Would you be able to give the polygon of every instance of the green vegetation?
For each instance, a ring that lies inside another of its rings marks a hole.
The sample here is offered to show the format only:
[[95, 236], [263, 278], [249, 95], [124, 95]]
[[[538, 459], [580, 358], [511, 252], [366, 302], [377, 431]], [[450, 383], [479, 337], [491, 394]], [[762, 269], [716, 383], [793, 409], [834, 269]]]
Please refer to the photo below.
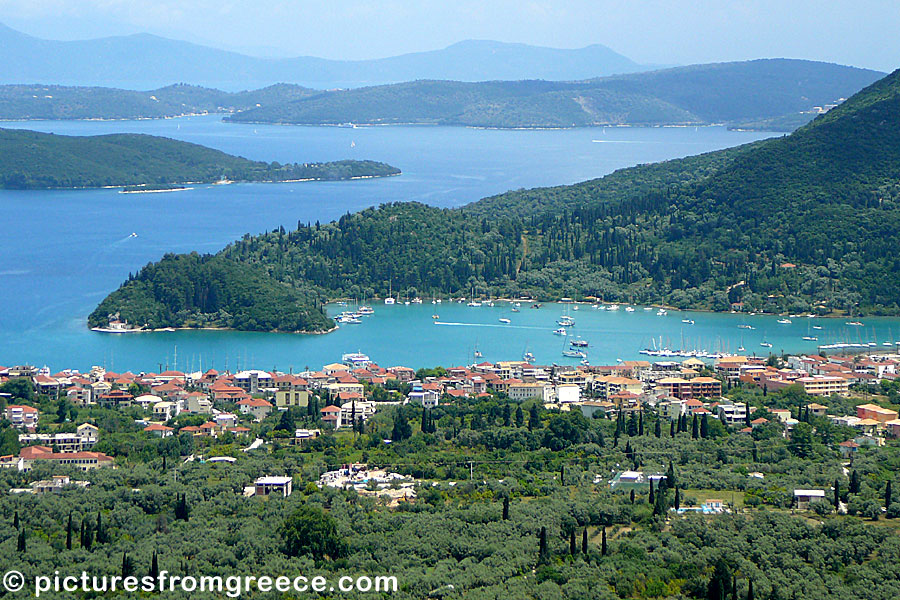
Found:
[[816, 115], [815, 113], [805, 112], [798, 112], [764, 119], [742, 122], [737, 122], [729, 124], [729, 129], [744, 131], [765, 131], [784, 132], [789, 133], [810, 122]]
[[[27, 487], [30, 482], [63, 473], [93, 482], [89, 489], [70, 488], [54, 495], [0, 494], [0, 568], [21, 570], [26, 576], [85, 569], [92, 575], [145, 575], [165, 570], [172, 575], [322, 575], [333, 581], [344, 575], [394, 575], [399, 582], [398, 598], [577, 598], [590, 599], [709, 598], [746, 598], [751, 584], [755, 598], [885, 600], [900, 595], [898, 504], [889, 490], [900, 473], [900, 445], [859, 449], [846, 476], [836, 444], [855, 433], [817, 418], [804, 422], [802, 407], [813, 399], [794, 388], [763, 397], [759, 390], [733, 388], [730, 395], [750, 403], [792, 408], [812, 432], [805, 444], [790, 443], [773, 429], [757, 428], [751, 436], [710, 424], [708, 437], [693, 436], [689, 428], [654, 427], [659, 417], [649, 407], [642, 417], [644, 434], [631, 419], [583, 418], [580, 413], [546, 410], [534, 400], [518, 404], [500, 396], [479, 400], [450, 400], [430, 411], [415, 406], [383, 407], [359, 431], [330, 432], [301, 446], [288, 446], [277, 434], [278, 412], [259, 423], [242, 422], [253, 430], [248, 436], [195, 437], [185, 434], [160, 439], [141, 432], [134, 419], [148, 416], [141, 409], [80, 409], [67, 428], [88, 420], [103, 427], [96, 450], [115, 456], [119, 469], [84, 473], [39, 465], [31, 473], [0, 469], [0, 489]], [[382, 497], [314, 485], [321, 472], [359, 461], [417, 478], [416, 500], [390, 509]], [[290, 497], [245, 498], [241, 490], [262, 474], [293, 475], [294, 491]], [[654, 490], [614, 491], [607, 483], [615, 472], [632, 468], [668, 476]], [[677, 516], [669, 508], [694, 506], [706, 497], [723, 499], [728, 507], [733, 493], [745, 499], [730, 514]], [[793, 488], [826, 489], [825, 500], [796, 515], [791, 501]], [[302, 409], [291, 409], [297, 426], [323, 425]], [[385, 445], [399, 420], [407, 422], [412, 431]], [[269, 443], [247, 454], [238, 450], [258, 435]], [[235, 464], [205, 462], [198, 457], [234, 456]], [[54, 406], [50, 399], [31, 397], [36, 406]], [[835, 499], [847, 508], [848, 515], [835, 511]], [[520, 423], [511, 416], [520, 408], [525, 416]]]
[[286, 164], [253, 161], [199, 145], [155, 136], [132, 134], [120, 134], [84, 137], [54, 135], [25, 130], [0, 129], [0, 187], [13, 189], [66, 188], [173, 184], [184, 183], [209, 183], [224, 179], [235, 181], [279, 181], [313, 179], [333, 180], [366, 177], [396, 175], [400, 170], [385, 164], [372, 161], [344, 161], [324, 163]]
[[289, 84], [279, 84], [257, 90], [232, 93], [191, 85], [177, 84], [155, 90], [138, 91], [99, 87], [81, 87], [50, 85], [0, 85], [0, 119], [5, 120], [124, 119], [162, 118], [211, 113], [226, 113], [291, 101], [319, 93], [318, 91]]
[[348, 122], [378, 124], [411, 123], [515, 128], [520, 127], [574, 127], [604, 125], [664, 125], [725, 123], [767, 119], [829, 103], [850, 95], [879, 78], [880, 73], [830, 64], [796, 60], [759, 60], [746, 62], [702, 65], [574, 82], [522, 81], [495, 81], [472, 83], [449, 81], [420, 81], [318, 94], [283, 103], [273, 103], [239, 112], [226, 119], [235, 122], [265, 122], [311, 124], [338, 124]]
[[158, 263], [147, 266], [104, 300], [87, 319], [90, 327], [106, 326], [111, 316], [116, 313], [133, 325], [151, 328], [176, 327], [215, 327], [257, 331], [313, 332], [330, 330], [335, 324], [325, 314], [320, 303], [313, 302], [255, 269], [220, 256], [200, 256], [194, 253], [187, 255], [168, 255]]

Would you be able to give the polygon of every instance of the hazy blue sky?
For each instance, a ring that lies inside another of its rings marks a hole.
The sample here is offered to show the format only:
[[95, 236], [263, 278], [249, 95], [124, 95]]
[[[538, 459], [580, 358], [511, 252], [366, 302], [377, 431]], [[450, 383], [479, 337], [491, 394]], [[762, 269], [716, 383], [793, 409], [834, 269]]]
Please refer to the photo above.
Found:
[[900, 66], [900, 0], [754, 0], [495, 0], [0, 0], [0, 21], [30, 34], [55, 39], [76, 39], [142, 31], [255, 54], [284, 55], [312, 55], [333, 58], [369, 58], [439, 48], [464, 39], [486, 39], [573, 48], [599, 42], [641, 63], [680, 64], [766, 57], [790, 57], [823, 60], [889, 71]]

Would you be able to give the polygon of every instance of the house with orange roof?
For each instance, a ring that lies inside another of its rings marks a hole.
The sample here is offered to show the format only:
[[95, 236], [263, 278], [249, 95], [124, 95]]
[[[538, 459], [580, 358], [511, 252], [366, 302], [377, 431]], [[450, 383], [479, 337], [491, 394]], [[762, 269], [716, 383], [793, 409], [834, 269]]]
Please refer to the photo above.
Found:
[[43, 461], [67, 466], [85, 471], [97, 468], [114, 467], [114, 459], [102, 453], [89, 451], [61, 453], [53, 452], [51, 448], [44, 446], [29, 446], [21, 449], [17, 466], [21, 471], [30, 471], [34, 466], [36, 462]]
[[27, 405], [7, 405], [4, 411], [5, 418], [17, 429], [35, 429], [39, 420], [39, 414], [38, 409]]
[[260, 398], [254, 398], [245, 398], [237, 402], [238, 407], [242, 414], [252, 415], [255, 421], [260, 421], [267, 417], [271, 412], [273, 407], [267, 400]]
[[326, 406], [320, 410], [322, 421], [333, 426], [336, 430], [341, 426], [341, 408], [336, 406]]
[[169, 437], [173, 435], [174, 429], [166, 426], [159, 423], [152, 423], [146, 427], [142, 430], [148, 433], [157, 437]]

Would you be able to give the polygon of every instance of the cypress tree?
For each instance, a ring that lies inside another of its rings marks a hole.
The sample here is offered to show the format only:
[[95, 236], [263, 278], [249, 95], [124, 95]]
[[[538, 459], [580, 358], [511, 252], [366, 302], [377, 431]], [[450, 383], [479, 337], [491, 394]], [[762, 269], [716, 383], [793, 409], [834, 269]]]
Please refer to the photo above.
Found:
[[84, 529], [82, 547], [90, 551], [93, 545], [94, 538], [94, 534], [93, 529], [91, 523], [85, 518], [81, 521]]
[[731, 592], [732, 600], [737, 600], [737, 582], [736, 577], [734, 574], [732, 577], [732, 585]]
[[515, 413], [515, 419], [516, 427], [521, 428], [524, 423], [524, 413], [521, 406], [517, 406]]
[[753, 583], [751, 579], [748, 583], [748, 587], [747, 600], [754, 600]]
[[602, 529], [601, 542], [601, 556], [606, 556], [608, 551], [607, 544], [606, 527], [605, 529], [605, 525]]
[[155, 549], [152, 555], [150, 567], [149, 572], [150, 577], [155, 579], [159, 576], [158, 562], [158, 558], [157, 553]]
[[858, 473], [855, 469], [851, 473], [849, 486], [848, 491], [852, 494], [858, 494], [860, 490], [860, 482]]
[[676, 487], [677, 483], [674, 470], [673, 462], [670, 459], [668, 466], [666, 477], [667, 487]]
[[834, 504], [836, 512], [839, 508], [840, 502], [839, 479], [835, 479], [833, 484], [834, 496]]
[[16, 510], [14, 514], [14, 520], [13, 524], [14, 528], [18, 530], [20, 526], [20, 522], [19, 515], [18, 511]]
[[704, 439], [708, 438], [709, 434], [709, 427], [708, 418], [705, 413], [702, 417], [700, 424], [700, 436]]
[[653, 481], [651, 478], [650, 482], [649, 493], [649, 497], [648, 501], [651, 505], [655, 503], [655, 493], [654, 488]]
[[670, 437], [673, 438], [675, 437], [675, 425], [676, 425], [674, 420], [673, 419], [670, 423]]
[[582, 554], [587, 555], [588, 551], [588, 537], [587, 528], [585, 528], [584, 530], [583, 528], [582, 539]]
[[17, 550], [21, 553], [26, 553], [26, 534], [24, 526], [19, 532], [17, 540]]
[[569, 547], [570, 555], [574, 557], [577, 551], [575, 533], [574, 529], [570, 532]]
[[560, 481], [561, 485], [565, 486], [565, 467], [563, 464], [560, 469]]
[[635, 501], [635, 491], [633, 488], [630, 492], [630, 503], [633, 505]]
[[892, 502], [892, 483], [889, 479], [886, 484], [885, 493], [885, 508], [888, 508]]
[[72, 525], [72, 513], [70, 512], [68, 517], [66, 539], [66, 549], [71, 551], [72, 547], [72, 532], [73, 534]]
[[124, 578], [132, 575], [134, 571], [133, 561], [129, 558], [126, 552], [123, 552], [121, 570], [121, 576]]
[[547, 558], [548, 551], [547, 542], [547, 534], [546, 527], [542, 526], [540, 531], [539, 538], [539, 562], [544, 562]]
[[657, 418], [655, 423], [654, 432], [656, 438], [660, 438], [661, 436], [661, 419]]
[[105, 539], [102, 527], [101, 514], [99, 510], [97, 514], [96, 531], [96, 540], [98, 544], [103, 543]]
[[643, 415], [643, 411], [639, 414], [639, 418], [638, 431], [639, 435], [642, 436], [644, 435], [644, 426]]
[[510, 503], [508, 497], [505, 497], [503, 501], [502, 516], [502, 520], [509, 520], [509, 507]]
[[680, 491], [678, 487], [675, 487], [674, 492], [674, 507], [676, 511], [680, 509]]
[[698, 439], [699, 435], [699, 425], [697, 416], [695, 414], [692, 419], [691, 434], [692, 439]]

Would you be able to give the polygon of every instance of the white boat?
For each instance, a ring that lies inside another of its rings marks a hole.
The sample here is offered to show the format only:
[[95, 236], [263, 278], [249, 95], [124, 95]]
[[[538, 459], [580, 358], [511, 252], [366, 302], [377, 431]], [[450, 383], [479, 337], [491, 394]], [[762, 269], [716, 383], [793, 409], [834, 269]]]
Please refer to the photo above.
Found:
[[565, 327], [570, 327], [575, 325], [575, 319], [569, 316], [565, 315], [560, 317], [557, 322], [560, 326]]
[[738, 325], [738, 328], [751, 330], [756, 329], [752, 326], [747, 324], [740, 324], [742, 325]]
[[412, 304], [422, 304], [423, 302], [421, 298], [417, 297], [412, 300]]
[[467, 306], [472, 307], [478, 307], [482, 306], [481, 302], [473, 300], [467, 303]]
[[562, 354], [566, 357], [573, 358], [582, 358], [582, 359], [586, 358], [586, 354], [584, 352], [576, 350], [563, 350]]
[[499, 322], [507, 324], [511, 323], [511, 320], [507, 318], [499, 318]]
[[388, 297], [384, 299], [384, 304], [388, 305], [392, 305], [396, 303], [396, 300], [392, 297]]
[[814, 336], [803, 336], [803, 338], [802, 339], [806, 341], [818, 341], [818, 338]]
[[580, 338], [577, 338], [577, 339], [570, 341], [570, 345], [574, 347], [588, 347], [589, 343], [587, 341]]
[[607, 307], [607, 310], [614, 311], [615, 311], [619, 310], [620, 306], [616, 304], [612, 304]]
[[764, 341], [760, 343], [760, 346], [768, 348], [772, 348], [772, 344]]
[[534, 355], [530, 352], [525, 352], [523, 355], [523, 359], [525, 362], [532, 363], [536, 360]]
[[372, 307], [363, 305], [365, 306], [360, 306], [357, 311], [359, 315], [370, 315], [374, 314], [374, 310]]
[[849, 326], [863, 326], [863, 323], [861, 322], [855, 321], [853, 322], [846, 322], [845, 324]]
[[667, 310], [665, 309], [659, 309], [656, 314], [658, 315], [656, 316], [663, 316], [667, 315]]
[[552, 332], [556, 335], [562, 336], [566, 336], [567, 332], [565, 328], [561, 327]]
[[793, 322], [788, 318], [783, 318], [778, 320], [777, 319], [777, 323], [782, 324], [790, 324]]
[[635, 308], [630, 306], [629, 306], [625, 308], [626, 313], [627, 312], [635, 312]]
[[813, 324], [812, 329], [821, 330], [824, 328], [822, 326], [814, 325]]
[[440, 318], [438, 314], [433, 314], [432, 317], [432, 319], [436, 320]]
[[515, 307], [514, 306], [511, 310], [511, 312], [520, 312], [520, 309]]
[[644, 311], [652, 311], [653, 309], [653, 307], [648, 306], [643, 308]]
[[682, 319], [682, 323], [693, 325], [695, 324], [695, 321], [691, 319]]

